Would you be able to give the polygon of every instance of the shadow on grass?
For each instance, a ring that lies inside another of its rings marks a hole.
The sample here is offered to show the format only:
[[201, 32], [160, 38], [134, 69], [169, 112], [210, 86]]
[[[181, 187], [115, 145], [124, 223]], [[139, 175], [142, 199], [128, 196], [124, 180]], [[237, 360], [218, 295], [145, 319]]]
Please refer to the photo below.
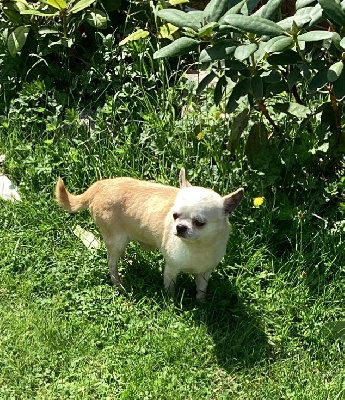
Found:
[[[215, 352], [219, 366], [228, 371], [233, 371], [234, 369], [249, 368], [270, 357], [271, 349], [266, 335], [260, 323], [260, 314], [246, 305], [236, 291], [235, 287], [227, 280], [215, 274], [211, 279], [206, 304], [201, 304], [195, 300], [195, 284], [194, 279], [191, 275], [183, 274], [178, 277], [176, 285], [177, 290], [174, 300], [176, 312], [180, 313], [189, 312], [196, 324], [205, 326], [215, 345]], [[144, 255], [142, 260], [140, 255], [131, 265], [126, 265], [125, 277], [123, 283], [126, 290], [131, 290], [132, 298], [140, 300], [144, 297], [151, 298], [163, 309], [169, 302], [164, 294], [162, 270], [156, 267], [162, 256], [150, 257], [150, 263]]]

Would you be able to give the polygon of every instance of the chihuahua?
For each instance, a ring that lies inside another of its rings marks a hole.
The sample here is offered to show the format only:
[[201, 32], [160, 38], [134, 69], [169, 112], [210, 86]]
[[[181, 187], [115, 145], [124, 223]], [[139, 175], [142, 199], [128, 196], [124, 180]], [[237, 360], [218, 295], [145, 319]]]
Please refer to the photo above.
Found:
[[57, 202], [63, 209], [71, 213], [89, 208], [92, 218], [100, 231], [106, 246], [111, 279], [114, 285], [120, 285], [120, 278], [117, 268], [117, 264], [128, 243], [134, 240], [139, 242], [144, 249], [160, 249], [166, 262], [164, 273], [164, 288], [173, 294], [177, 275], [181, 272], [193, 273], [195, 277], [197, 293], [196, 298], [201, 302], [205, 301], [207, 285], [212, 271], [224, 256], [230, 232], [229, 215], [236, 209], [243, 197], [243, 188], [223, 197], [212, 190], [201, 187], [192, 186], [186, 179], [185, 171], [182, 167], [179, 178], [180, 189], [173, 187], [125, 177], [97, 181], [82, 194], [74, 195], [68, 192], [61, 177], [57, 183], [55, 193]]

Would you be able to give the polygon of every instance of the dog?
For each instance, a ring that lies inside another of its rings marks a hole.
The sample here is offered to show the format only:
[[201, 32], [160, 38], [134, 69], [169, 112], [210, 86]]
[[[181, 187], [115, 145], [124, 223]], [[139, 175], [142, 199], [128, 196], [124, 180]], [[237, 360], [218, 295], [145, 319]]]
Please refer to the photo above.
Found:
[[61, 177], [57, 182], [55, 192], [56, 201], [65, 210], [72, 213], [89, 208], [92, 217], [102, 236], [106, 246], [111, 280], [115, 285], [120, 285], [120, 278], [117, 268], [118, 262], [128, 243], [134, 240], [139, 242], [144, 249], [159, 248], [165, 260], [164, 277], [164, 288], [173, 294], [177, 275], [182, 272], [192, 273], [195, 277], [197, 294], [196, 299], [204, 303], [209, 278], [212, 271], [225, 255], [226, 247], [230, 232], [229, 216], [242, 201], [244, 190], [241, 188], [223, 197], [210, 189], [191, 185], [186, 178], [185, 171], [182, 167], [179, 177], [180, 188], [124, 177], [100, 180], [96, 182], [80, 195], [74, 195], [68, 192]]

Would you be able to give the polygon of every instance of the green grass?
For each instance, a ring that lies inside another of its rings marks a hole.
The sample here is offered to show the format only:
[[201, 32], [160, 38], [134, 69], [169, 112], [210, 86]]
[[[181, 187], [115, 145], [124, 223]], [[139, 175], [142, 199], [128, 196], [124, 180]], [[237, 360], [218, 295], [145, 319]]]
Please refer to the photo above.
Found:
[[[313, 228], [306, 219], [295, 220], [291, 225], [291, 245], [282, 253], [273, 221], [277, 205], [253, 209], [251, 203], [261, 182], [244, 182], [241, 168], [233, 171], [231, 164], [225, 172], [208, 167], [211, 158], [221, 157], [221, 150], [210, 140], [206, 149], [182, 127], [170, 127], [171, 122], [157, 111], [157, 116], [153, 112], [140, 127], [132, 121], [114, 136], [102, 130], [91, 132], [68, 125], [63, 132], [38, 134], [38, 127], [20, 129], [16, 124], [0, 128], [0, 153], [7, 154], [3, 170], [19, 184], [23, 202], [0, 202], [0, 399], [178, 399], [340, 399], [344, 397], [344, 369], [343, 340], [332, 324], [344, 320], [344, 238], [340, 231], [325, 229], [322, 224]], [[194, 281], [188, 276], [180, 276], [176, 298], [168, 299], [163, 292], [162, 276], [163, 260], [157, 252], [144, 252], [136, 244], [130, 245], [120, 267], [123, 274], [125, 291], [121, 293], [110, 285], [104, 245], [96, 252], [89, 252], [72, 232], [77, 223], [100, 237], [87, 212], [70, 216], [57, 208], [52, 195], [57, 176], [64, 176], [69, 189], [81, 192], [96, 178], [122, 175], [138, 176], [177, 185], [179, 165], [186, 165], [192, 181], [214, 187], [224, 193], [241, 184], [246, 185], [246, 199], [233, 217], [234, 228], [225, 258], [212, 275], [206, 304], [198, 304], [194, 299]], [[169, 145], [164, 144], [163, 135], [169, 139]]]

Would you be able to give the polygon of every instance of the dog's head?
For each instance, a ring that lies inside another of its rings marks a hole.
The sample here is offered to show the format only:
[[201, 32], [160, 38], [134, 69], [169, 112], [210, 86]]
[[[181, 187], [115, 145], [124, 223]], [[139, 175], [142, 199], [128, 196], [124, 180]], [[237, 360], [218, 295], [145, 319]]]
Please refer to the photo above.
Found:
[[173, 233], [177, 236], [185, 240], [192, 241], [203, 241], [211, 240], [217, 233], [222, 231], [228, 224], [228, 217], [240, 203], [243, 197], [243, 189], [241, 188], [226, 196], [222, 197], [212, 190], [200, 187], [191, 186], [189, 182], [185, 179], [184, 169], [180, 175], [180, 183], [181, 189], [177, 195], [171, 216], [174, 220], [173, 229]]

